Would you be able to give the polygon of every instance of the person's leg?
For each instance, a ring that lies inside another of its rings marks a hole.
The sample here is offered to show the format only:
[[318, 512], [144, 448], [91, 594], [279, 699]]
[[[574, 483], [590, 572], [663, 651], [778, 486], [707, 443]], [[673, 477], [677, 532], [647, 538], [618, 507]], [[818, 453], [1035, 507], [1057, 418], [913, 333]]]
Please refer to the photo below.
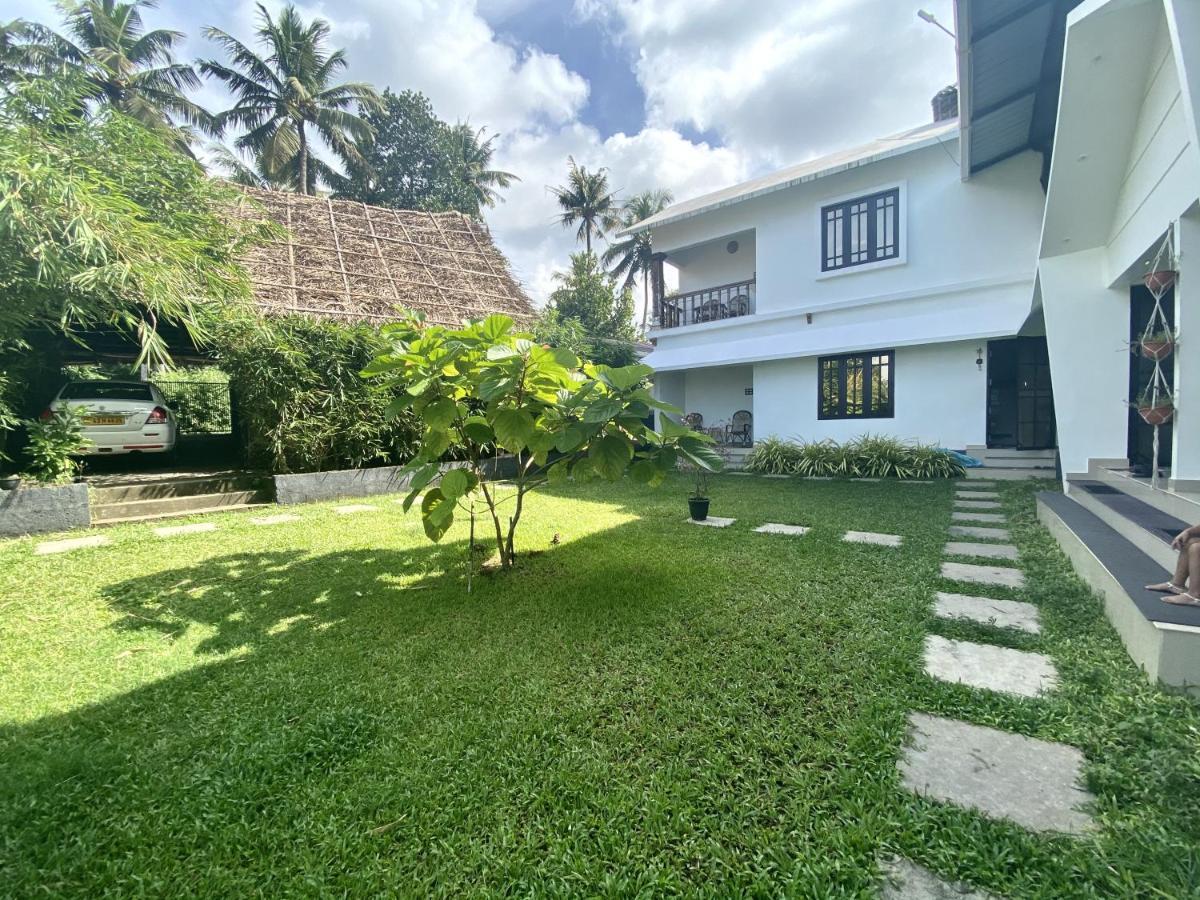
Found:
[[[1185, 575], [1189, 573], [1193, 574], [1200, 573], [1200, 540], [1192, 540], [1180, 551], [1180, 560], [1186, 560]], [[1181, 588], [1176, 595], [1164, 597], [1162, 601], [1176, 605], [1200, 606], [1200, 600], [1193, 594], [1200, 594], [1200, 590], [1196, 583], [1200, 579], [1193, 577], [1190, 591], [1186, 591]]]
[[1184, 545], [1179, 552], [1175, 572], [1171, 581], [1147, 586], [1147, 590], [1174, 593], [1183, 593], [1190, 571], [1196, 571], [1192, 567], [1190, 548], [1200, 546], [1200, 540], [1193, 539]]

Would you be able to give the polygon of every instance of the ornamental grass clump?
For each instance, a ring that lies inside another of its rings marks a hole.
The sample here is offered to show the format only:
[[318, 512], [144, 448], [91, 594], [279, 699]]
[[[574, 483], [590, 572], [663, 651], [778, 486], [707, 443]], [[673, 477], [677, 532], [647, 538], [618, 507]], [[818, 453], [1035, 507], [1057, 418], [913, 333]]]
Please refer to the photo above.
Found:
[[759, 474], [795, 474], [808, 477], [929, 479], [961, 477], [965, 471], [962, 465], [945, 450], [888, 436], [864, 435], [845, 443], [839, 443], [830, 439], [806, 442], [790, 441], [772, 437], [758, 443], [747, 458], [746, 469]]

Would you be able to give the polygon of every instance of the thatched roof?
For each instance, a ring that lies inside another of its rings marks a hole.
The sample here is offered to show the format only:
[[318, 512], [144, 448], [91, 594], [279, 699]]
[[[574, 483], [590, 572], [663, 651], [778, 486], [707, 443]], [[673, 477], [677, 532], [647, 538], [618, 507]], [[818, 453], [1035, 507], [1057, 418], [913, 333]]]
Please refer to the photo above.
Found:
[[[429, 322], [456, 326], [466, 319], [478, 319], [498, 311], [525, 323], [535, 314], [530, 301], [484, 225], [462, 214], [403, 211], [286, 192], [245, 189], [271, 219], [286, 228], [288, 237], [256, 248], [244, 261], [251, 278], [256, 304], [266, 313], [299, 313], [342, 320], [380, 323], [397, 319], [397, 306], [424, 311]], [[262, 215], [253, 209], [242, 214]]]

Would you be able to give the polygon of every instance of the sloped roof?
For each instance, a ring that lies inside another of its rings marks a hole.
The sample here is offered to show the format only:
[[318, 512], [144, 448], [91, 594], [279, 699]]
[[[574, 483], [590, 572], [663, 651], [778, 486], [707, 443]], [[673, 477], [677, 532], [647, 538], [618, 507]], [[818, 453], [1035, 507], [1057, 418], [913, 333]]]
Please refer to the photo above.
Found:
[[626, 235], [684, 220], [709, 211], [747, 200], [918, 149], [957, 135], [958, 124], [956, 119], [923, 125], [891, 136], [876, 139], [864, 145], [840, 151], [770, 173], [764, 176], [672, 205], [656, 215], [642, 220], [619, 234]]
[[397, 319], [396, 307], [424, 311], [428, 322], [456, 326], [465, 320], [500, 312], [524, 323], [534, 315], [532, 304], [484, 225], [458, 212], [434, 213], [398, 210], [293, 193], [245, 188], [261, 210], [248, 203], [238, 214], [259, 217], [264, 209], [268, 218], [287, 229], [287, 237], [256, 248], [242, 261], [250, 275], [256, 304], [265, 314], [297, 313], [338, 320], [380, 323]]

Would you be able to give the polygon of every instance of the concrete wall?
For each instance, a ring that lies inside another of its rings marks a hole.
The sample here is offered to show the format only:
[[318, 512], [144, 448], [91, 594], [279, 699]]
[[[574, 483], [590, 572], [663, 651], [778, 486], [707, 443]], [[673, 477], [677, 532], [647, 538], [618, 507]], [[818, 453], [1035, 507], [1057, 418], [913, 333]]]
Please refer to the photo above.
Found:
[[[371, 468], [281, 475], [274, 476], [277, 503], [284, 505], [347, 498], [365, 497], [406, 492], [412, 476], [402, 473], [402, 467], [375, 467]], [[495, 478], [511, 477], [516, 472], [512, 457], [500, 457], [491, 461], [489, 476]], [[455, 467], [456, 463], [447, 463], [442, 466], [443, 471]]]
[[746, 390], [754, 388], [754, 370], [749, 366], [689, 370], [683, 374], [685, 386], [684, 410], [688, 413], [698, 412], [702, 415], [706, 427], [729, 422], [733, 414], [740, 410], [754, 411], [754, 395], [746, 395]]
[[985, 443], [986, 427], [986, 374], [975, 365], [977, 344], [972, 341], [897, 348], [893, 378], [895, 417], [884, 419], [818, 420], [818, 383], [817, 356], [760, 363], [754, 366], [755, 435], [758, 439], [770, 435], [807, 440], [832, 439], [842, 442], [866, 433], [883, 434], [959, 449]]
[[[670, 263], [676, 267], [678, 274], [678, 289], [680, 293], [753, 279], [756, 271], [756, 239], [753, 230], [732, 235], [694, 247], [679, 251], [670, 257]], [[727, 249], [730, 241], [736, 241], [738, 246], [736, 253], [730, 254]]]
[[0, 491], [0, 536], [12, 536], [59, 531], [88, 527], [91, 523], [87, 485], [83, 483], [48, 487], [29, 486], [13, 491]]

